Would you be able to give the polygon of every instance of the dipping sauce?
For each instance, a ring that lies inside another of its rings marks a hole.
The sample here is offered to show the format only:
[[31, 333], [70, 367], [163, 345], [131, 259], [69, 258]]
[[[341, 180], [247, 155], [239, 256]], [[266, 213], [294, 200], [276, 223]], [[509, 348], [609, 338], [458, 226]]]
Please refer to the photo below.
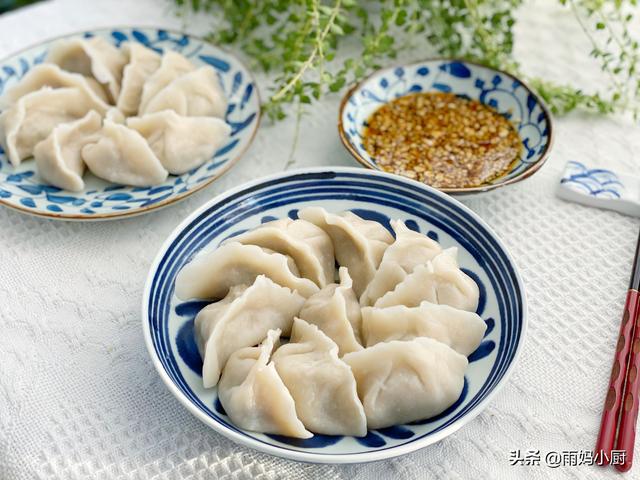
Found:
[[455, 188], [479, 186], [509, 171], [511, 164], [519, 158], [522, 146], [520, 137], [512, 124], [497, 111], [477, 101], [460, 98], [450, 93], [430, 92], [412, 94], [398, 98], [382, 106], [369, 117], [364, 137], [364, 147], [382, 170], [409, 177], [438, 188]]

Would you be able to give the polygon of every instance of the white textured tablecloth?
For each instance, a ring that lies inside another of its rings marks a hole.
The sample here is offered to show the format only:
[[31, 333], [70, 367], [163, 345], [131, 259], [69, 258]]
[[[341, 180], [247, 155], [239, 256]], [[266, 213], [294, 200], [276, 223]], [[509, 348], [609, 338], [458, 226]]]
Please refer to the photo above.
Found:
[[[144, 345], [139, 311], [144, 280], [150, 263], [163, 240], [185, 216], [214, 195], [257, 176], [282, 170], [287, 165], [293, 122], [262, 126], [251, 151], [226, 175], [209, 188], [174, 206], [134, 219], [100, 223], [66, 223], [33, 218], [1, 207], [0, 212], [0, 479], [182, 479], [307, 478], [363, 480], [395, 478], [618, 478], [613, 470], [588, 467], [509, 466], [510, 450], [562, 451], [591, 449], [594, 445], [639, 223], [637, 219], [556, 200], [553, 192], [565, 161], [577, 159], [637, 172], [640, 161], [640, 128], [627, 121], [575, 114], [556, 122], [557, 135], [552, 156], [547, 165], [529, 181], [466, 202], [497, 231], [515, 257], [527, 287], [531, 319], [524, 350], [509, 382], [481, 415], [455, 434], [426, 449], [388, 461], [339, 467], [302, 464], [263, 455], [230, 442], [196, 420], [171, 396], [154, 370]], [[0, 16], [0, 57], [54, 36], [95, 27], [121, 25], [182, 26], [166, 1], [57, 0]], [[598, 68], [585, 56], [586, 41], [568, 13], [540, 1], [526, 8], [517, 31], [517, 54], [529, 71], [559, 79], [570, 78], [589, 87], [600, 82]], [[336, 130], [338, 96], [330, 97], [313, 106], [304, 121], [299, 146], [291, 167], [356, 164], [340, 145]], [[190, 33], [206, 33], [207, 18], [188, 21]], [[640, 478], [640, 464], [627, 478]]]

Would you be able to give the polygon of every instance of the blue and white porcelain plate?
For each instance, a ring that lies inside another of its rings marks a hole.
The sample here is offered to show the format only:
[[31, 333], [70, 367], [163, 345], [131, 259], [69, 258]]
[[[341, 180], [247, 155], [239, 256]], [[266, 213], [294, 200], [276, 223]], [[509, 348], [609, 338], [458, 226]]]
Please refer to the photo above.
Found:
[[[526, 303], [522, 282], [513, 261], [501, 242], [485, 223], [469, 209], [447, 195], [417, 182], [385, 173], [355, 168], [330, 168], [289, 172], [268, 177], [241, 186], [211, 200], [181, 223], [163, 245], [150, 270], [145, 287], [142, 309], [143, 327], [147, 346], [157, 370], [171, 392], [199, 419], [230, 439], [261, 451], [295, 460], [330, 463], [352, 463], [378, 460], [403, 454], [432, 444], [452, 433], [478, 415], [505, 382], [514, 365], [523, 342], [526, 325]], [[226, 238], [274, 219], [287, 217], [296, 218], [298, 210], [310, 206], [321, 206], [332, 212], [350, 210], [363, 217], [381, 222], [389, 230], [391, 219], [403, 219], [408, 227], [426, 234], [440, 242], [444, 248], [458, 246], [460, 266], [478, 283], [480, 290], [478, 312], [487, 324], [486, 335], [478, 349], [471, 354], [463, 392], [454, 405], [436, 417], [404, 425], [369, 431], [366, 437], [315, 435], [312, 439], [303, 440], [242, 430], [232, 424], [218, 401], [216, 389], [204, 389], [202, 385], [201, 361], [193, 336], [194, 317], [208, 302], [178, 300], [174, 293], [175, 276], [199, 251], [216, 248]]]
[[68, 192], [47, 184], [39, 178], [34, 160], [26, 160], [17, 168], [13, 167], [0, 146], [0, 203], [24, 212], [52, 218], [72, 220], [100, 220], [117, 218], [144, 213], [171, 204], [207, 186], [231, 167], [241, 156], [251, 143], [258, 127], [260, 115], [260, 100], [256, 84], [251, 74], [241, 62], [231, 54], [200, 39], [184, 33], [154, 28], [122, 27], [88, 31], [54, 39], [26, 49], [0, 62], [0, 95], [18, 82], [33, 66], [43, 62], [51, 45], [62, 38], [101, 36], [117, 46], [125, 42], [138, 42], [159, 52], [174, 50], [186, 56], [197, 66], [208, 64], [215, 68], [229, 102], [225, 120], [233, 128], [230, 137], [211, 159], [199, 167], [179, 176], [170, 175], [164, 183], [153, 187], [135, 187], [112, 184], [87, 173], [84, 178], [87, 188], [82, 192]]
[[422, 92], [448, 92], [464, 98], [475, 100], [494, 108], [512, 123], [522, 139], [522, 150], [520, 158], [515, 161], [508, 172], [484, 185], [473, 187], [440, 189], [448, 193], [463, 194], [483, 192], [524, 179], [536, 172], [544, 163], [552, 145], [552, 122], [551, 115], [541, 99], [522, 81], [507, 73], [467, 61], [444, 59], [434, 59], [403, 66], [381, 69], [353, 87], [345, 94], [340, 108], [338, 128], [341, 139], [346, 148], [360, 163], [369, 168], [379, 170], [376, 159], [371, 157], [362, 144], [369, 116], [384, 104], [405, 95]]

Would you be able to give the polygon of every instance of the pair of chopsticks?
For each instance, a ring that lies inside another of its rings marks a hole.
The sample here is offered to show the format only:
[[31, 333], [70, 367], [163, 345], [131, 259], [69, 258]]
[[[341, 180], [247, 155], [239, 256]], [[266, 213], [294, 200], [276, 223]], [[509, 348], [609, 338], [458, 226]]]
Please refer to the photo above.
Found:
[[640, 299], [640, 237], [639, 235], [633, 266], [629, 288], [627, 295], [613, 364], [608, 392], [606, 396], [598, 439], [596, 444], [595, 455], [598, 464], [603, 465], [612, 463], [612, 450], [624, 452], [624, 460], [615, 464], [615, 468], [624, 473], [632, 467], [639, 404], [640, 382]]

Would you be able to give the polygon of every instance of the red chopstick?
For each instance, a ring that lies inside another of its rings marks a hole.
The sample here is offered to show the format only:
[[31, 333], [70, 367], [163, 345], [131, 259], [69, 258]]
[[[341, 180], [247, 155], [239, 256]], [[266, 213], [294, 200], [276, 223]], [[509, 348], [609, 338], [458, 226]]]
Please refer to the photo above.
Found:
[[615, 441], [615, 450], [625, 451], [624, 462], [615, 465], [619, 471], [628, 471], [632, 467], [635, 438], [635, 429], [638, 413], [638, 394], [640, 390], [640, 380], [638, 375], [640, 367], [640, 327], [636, 327], [639, 322], [640, 310], [640, 237], [639, 235], [633, 266], [629, 288], [626, 299], [611, 375], [609, 387], [605, 401], [599, 434], [595, 449], [595, 453], [598, 464], [603, 465], [611, 463], [613, 446]]

